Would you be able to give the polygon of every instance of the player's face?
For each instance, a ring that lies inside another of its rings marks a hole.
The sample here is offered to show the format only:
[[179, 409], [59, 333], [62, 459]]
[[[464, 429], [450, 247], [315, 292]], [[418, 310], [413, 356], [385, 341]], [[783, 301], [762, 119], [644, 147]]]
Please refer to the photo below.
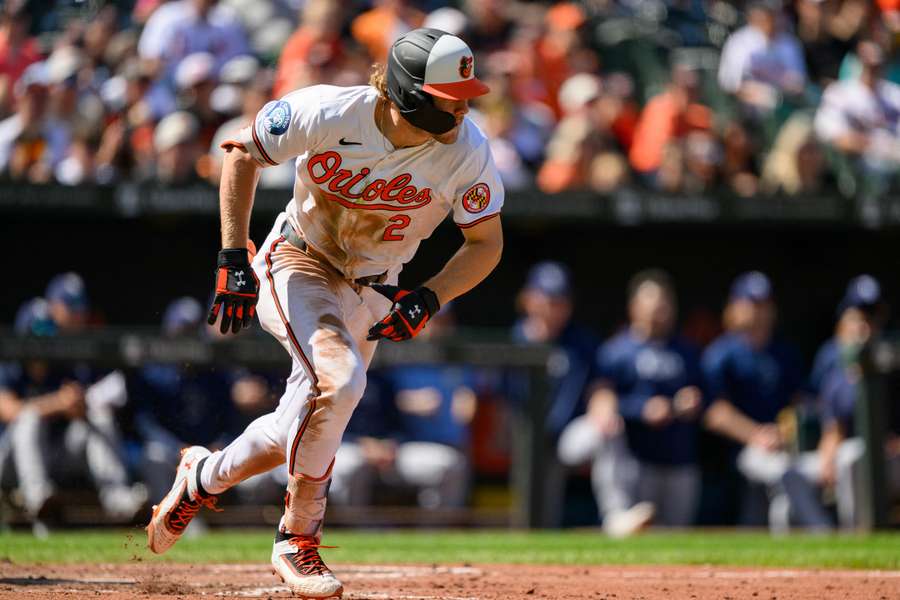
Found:
[[554, 340], [570, 320], [573, 308], [571, 300], [564, 296], [552, 296], [536, 290], [524, 290], [521, 297], [521, 306], [523, 311], [528, 319], [540, 325], [545, 332], [548, 340]]
[[730, 330], [743, 331], [761, 339], [766, 339], [771, 333], [775, 325], [776, 313], [775, 304], [771, 301], [755, 302], [745, 299], [738, 299], [731, 302], [728, 309], [730, 313], [728, 326]]
[[842, 343], [849, 345], [863, 344], [871, 336], [872, 328], [872, 319], [865, 313], [861, 310], [856, 308], [848, 308], [842, 313], [837, 326], [837, 336]]
[[453, 144], [458, 138], [460, 127], [465, 116], [469, 111], [468, 100], [451, 100], [435, 97], [434, 98], [435, 107], [454, 116], [456, 120], [456, 124], [454, 128], [447, 132], [442, 134], [432, 134], [432, 137], [439, 142], [445, 144]]
[[660, 286], [648, 281], [639, 287], [631, 302], [630, 311], [632, 322], [645, 331], [652, 337], [666, 337], [671, 331], [675, 318], [675, 310], [674, 303], [668, 292]]

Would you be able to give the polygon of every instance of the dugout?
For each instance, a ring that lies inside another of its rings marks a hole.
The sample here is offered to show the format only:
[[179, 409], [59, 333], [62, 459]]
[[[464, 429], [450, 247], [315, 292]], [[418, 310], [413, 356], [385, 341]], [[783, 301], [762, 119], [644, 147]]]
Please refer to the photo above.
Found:
[[[754, 268], [767, 272], [774, 282], [779, 306], [781, 332], [800, 345], [807, 363], [820, 342], [832, 333], [835, 307], [849, 278], [864, 271], [881, 279], [889, 303], [897, 304], [895, 235], [900, 224], [900, 203], [890, 198], [875, 201], [851, 200], [835, 197], [797, 199], [654, 196], [627, 190], [609, 197], [575, 194], [556, 197], [526, 193], [509, 195], [504, 214], [506, 252], [499, 268], [487, 281], [457, 303], [460, 323], [472, 328], [506, 330], [515, 319], [514, 298], [530, 265], [541, 259], [557, 259], [572, 267], [577, 319], [607, 337], [625, 320], [625, 282], [638, 270], [652, 266], [668, 269], [677, 285], [683, 323], [699, 341], [714, 334], [729, 283], [737, 273]], [[187, 294], [201, 299], [207, 297], [219, 238], [215, 191], [206, 187], [181, 190], [134, 187], [79, 189], [17, 186], [0, 188], [0, 227], [14, 251], [0, 302], [3, 326], [10, 325], [18, 304], [42, 292], [49, 277], [69, 269], [84, 275], [98, 320], [114, 327], [156, 326], [168, 301]], [[426, 243], [401, 278], [412, 284], [426, 278], [455, 248], [461, 238], [453, 223], [445, 222]], [[251, 232], [254, 240], [261, 241], [287, 195], [265, 190], [259, 194]]]

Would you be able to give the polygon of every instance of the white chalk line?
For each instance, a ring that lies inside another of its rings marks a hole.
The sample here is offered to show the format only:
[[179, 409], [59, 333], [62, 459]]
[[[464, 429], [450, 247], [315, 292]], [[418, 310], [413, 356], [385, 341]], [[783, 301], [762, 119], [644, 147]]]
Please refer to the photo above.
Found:
[[590, 571], [590, 577], [610, 579], [669, 579], [673, 577], [680, 577], [696, 579], [707, 579], [711, 578], [732, 579], [763, 578], [776, 579], [789, 579], [810, 577], [823, 575], [830, 578], [849, 579], [887, 578], [895, 579], [900, 577], [900, 571], [834, 571], [826, 569], [808, 570], [748, 570], [744, 571], [716, 570], [700, 570], [696, 566], [692, 571], [690, 566], [684, 566], [685, 570], [674, 571], [663, 569], [656, 571], [638, 571], [632, 570], [612, 571], [605, 567], [594, 570], [589, 567], [584, 567]]
[[[481, 600], [477, 597], [440, 596], [424, 595], [408, 595], [393, 593], [364, 593], [352, 592], [344, 597], [355, 600]], [[265, 597], [275, 594], [290, 593], [290, 589], [286, 586], [271, 586], [246, 589], [238, 591], [229, 591], [219, 592], [214, 595], [224, 597]]]

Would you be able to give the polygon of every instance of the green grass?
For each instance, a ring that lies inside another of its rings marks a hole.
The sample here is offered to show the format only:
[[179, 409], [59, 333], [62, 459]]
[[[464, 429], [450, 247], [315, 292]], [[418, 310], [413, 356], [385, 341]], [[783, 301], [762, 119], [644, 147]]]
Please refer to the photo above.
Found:
[[[651, 533], [627, 540], [613, 541], [593, 531], [560, 532], [462, 531], [427, 532], [403, 530], [330, 530], [323, 542], [341, 548], [322, 552], [330, 562], [376, 563], [509, 563], [589, 565], [696, 564], [750, 566], [900, 569], [900, 534], [771, 537], [763, 533], [711, 532], [669, 533]], [[189, 562], [267, 562], [271, 546], [271, 532], [256, 530], [217, 531], [196, 539], [183, 539], [163, 557], [157, 557], [145, 549], [143, 531], [110, 531], [84, 530], [55, 533], [45, 540], [37, 540], [29, 534], [18, 532], [0, 534], [0, 559], [21, 563], [67, 562], [71, 563], [126, 562], [131, 560]]]

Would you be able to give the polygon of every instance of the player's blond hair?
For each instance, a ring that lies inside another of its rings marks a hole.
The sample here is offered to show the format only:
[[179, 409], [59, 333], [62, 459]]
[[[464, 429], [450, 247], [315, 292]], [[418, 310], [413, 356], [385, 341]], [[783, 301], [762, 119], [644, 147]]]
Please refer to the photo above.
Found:
[[369, 85], [377, 89], [383, 99], [389, 100], [387, 88], [387, 78], [386, 65], [379, 63], [373, 64], [369, 79]]

